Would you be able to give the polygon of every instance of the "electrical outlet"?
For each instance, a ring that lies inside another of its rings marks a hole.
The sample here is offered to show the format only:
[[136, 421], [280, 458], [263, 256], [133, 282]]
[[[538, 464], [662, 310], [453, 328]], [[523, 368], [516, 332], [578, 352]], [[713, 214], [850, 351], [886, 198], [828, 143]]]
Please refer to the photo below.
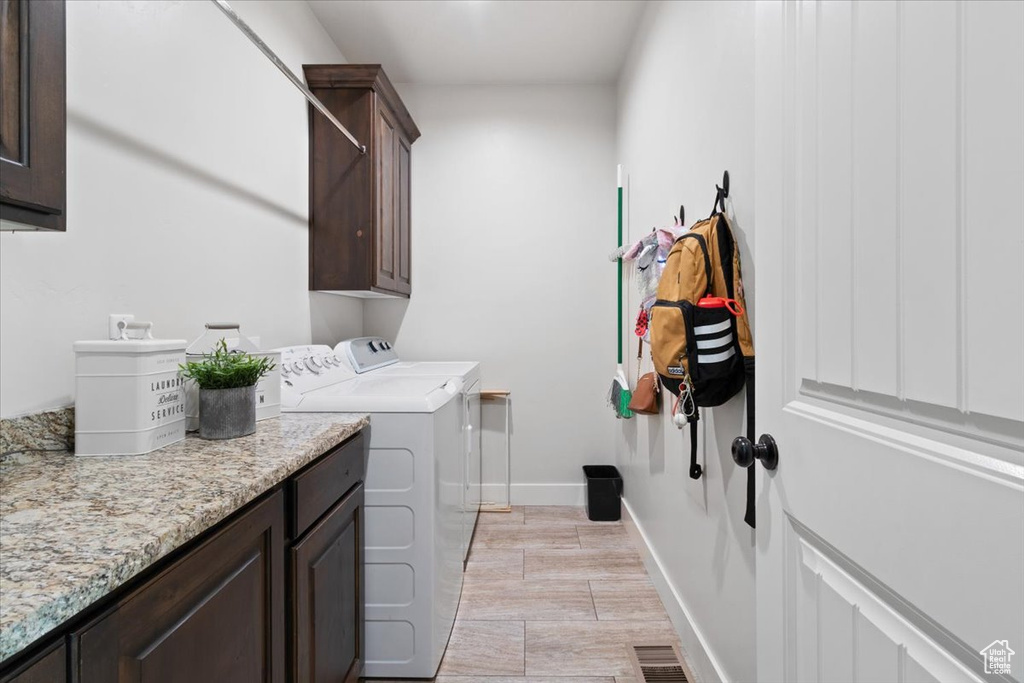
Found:
[[108, 319], [108, 337], [112, 340], [116, 340], [120, 338], [120, 331], [118, 324], [122, 322], [132, 322], [135, 318], [133, 314], [109, 314]]

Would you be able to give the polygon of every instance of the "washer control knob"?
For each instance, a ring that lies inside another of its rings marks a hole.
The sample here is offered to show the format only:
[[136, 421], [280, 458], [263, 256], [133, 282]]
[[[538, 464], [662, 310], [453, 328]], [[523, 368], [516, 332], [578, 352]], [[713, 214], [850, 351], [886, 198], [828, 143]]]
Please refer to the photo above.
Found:
[[296, 373], [302, 373], [304, 369], [304, 366], [301, 361], [294, 361], [291, 366], [293, 371]]
[[305, 365], [309, 370], [315, 374], [319, 374], [317, 367], [320, 363], [314, 359], [310, 357], [305, 357]]

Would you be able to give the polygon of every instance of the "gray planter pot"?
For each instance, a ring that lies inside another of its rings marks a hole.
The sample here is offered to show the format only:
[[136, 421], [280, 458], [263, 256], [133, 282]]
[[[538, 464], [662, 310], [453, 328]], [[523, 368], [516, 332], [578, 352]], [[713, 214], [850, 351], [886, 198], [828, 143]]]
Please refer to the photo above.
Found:
[[252, 434], [255, 430], [255, 386], [211, 390], [201, 389], [199, 393], [199, 435], [205, 439], [229, 439]]

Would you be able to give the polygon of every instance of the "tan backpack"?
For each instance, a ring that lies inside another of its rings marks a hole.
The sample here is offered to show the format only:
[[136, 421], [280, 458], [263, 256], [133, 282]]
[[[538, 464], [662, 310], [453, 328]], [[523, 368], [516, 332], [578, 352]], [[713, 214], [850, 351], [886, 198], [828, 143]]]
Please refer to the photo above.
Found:
[[[744, 300], [739, 251], [727, 218], [718, 208], [728, 194], [727, 180], [725, 189], [719, 188], [714, 211], [710, 218], [699, 222], [677, 239], [669, 253], [650, 315], [650, 341], [654, 364], [664, 386], [679, 398], [673, 413], [678, 425], [684, 419], [690, 425], [691, 448], [690, 478], [699, 479], [703, 470], [697, 462], [697, 424], [700, 408], [722, 405], [747, 385], [747, 438], [754, 440], [754, 348]], [[754, 527], [753, 484], [752, 469], [748, 469], [748, 497], [745, 521]]]
[[[688, 389], [695, 406], [711, 407], [721, 405], [741, 389], [745, 380], [747, 364], [753, 365], [754, 353], [752, 339], [744, 301], [739, 252], [727, 219], [721, 212], [694, 225], [691, 230], [678, 238], [669, 253], [651, 312], [651, 349], [655, 366], [665, 385], [677, 396]], [[700, 304], [707, 299], [716, 300], [714, 306]]]

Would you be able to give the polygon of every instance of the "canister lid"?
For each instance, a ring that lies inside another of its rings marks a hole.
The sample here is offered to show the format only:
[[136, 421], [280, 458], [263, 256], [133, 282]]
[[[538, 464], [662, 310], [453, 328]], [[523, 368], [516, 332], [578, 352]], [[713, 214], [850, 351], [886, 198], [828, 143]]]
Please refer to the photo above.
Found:
[[74, 342], [73, 348], [76, 353], [104, 353], [139, 354], [172, 351], [184, 352], [187, 342], [183, 339], [131, 339], [127, 340], [112, 340], [78, 341]]

